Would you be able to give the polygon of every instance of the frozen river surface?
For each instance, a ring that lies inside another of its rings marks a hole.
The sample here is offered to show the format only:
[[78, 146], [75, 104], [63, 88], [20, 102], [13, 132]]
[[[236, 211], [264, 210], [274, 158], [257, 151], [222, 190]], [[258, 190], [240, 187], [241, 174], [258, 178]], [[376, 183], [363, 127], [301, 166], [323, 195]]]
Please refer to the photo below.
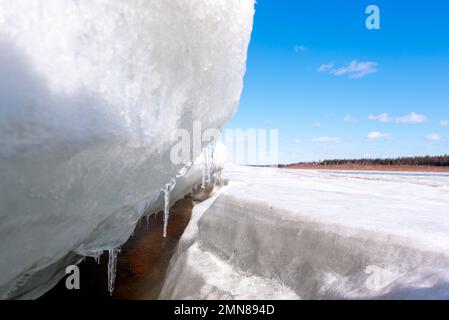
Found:
[[331, 299], [345, 298], [366, 299], [382, 299], [449, 298], [449, 178], [444, 175], [411, 175], [351, 173], [346, 172], [289, 170], [230, 166], [222, 175], [230, 181], [229, 185], [217, 192], [214, 197], [194, 208], [193, 218], [180, 243], [177, 254], [173, 259], [160, 298], [254, 298]]

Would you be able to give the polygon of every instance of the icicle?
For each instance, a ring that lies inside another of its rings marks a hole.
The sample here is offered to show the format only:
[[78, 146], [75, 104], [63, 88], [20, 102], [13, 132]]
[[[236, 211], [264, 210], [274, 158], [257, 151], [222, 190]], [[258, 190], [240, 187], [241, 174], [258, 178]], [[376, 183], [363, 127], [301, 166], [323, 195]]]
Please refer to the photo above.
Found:
[[149, 228], [149, 217], [151, 216], [147, 215], [146, 218], [146, 229], [148, 232]]
[[119, 248], [109, 249], [108, 273], [108, 288], [110, 295], [112, 295], [114, 290], [115, 280], [116, 276], [116, 272], [117, 256], [120, 251], [120, 249]]
[[208, 156], [207, 161], [208, 159], [207, 166], [207, 182], [211, 182], [212, 181], [213, 167], [213, 157], [215, 146], [215, 141], [213, 141], [209, 143], [208, 148], [208, 152], [207, 154]]
[[185, 175], [193, 164], [192, 162], [188, 162], [178, 173], [174, 179], [171, 179], [171, 181], [165, 185], [166, 186], [160, 190], [164, 193], [164, 218], [163, 216], [164, 224], [163, 237], [166, 238], [167, 234], [168, 221], [169, 217], [170, 203], [170, 197], [171, 193], [175, 187], [176, 185], [177, 180]]
[[168, 191], [169, 187], [169, 184], [167, 184], [164, 190], [164, 202], [165, 200], [164, 209], [164, 215], [163, 219], [164, 223], [163, 233], [163, 237], [166, 238], [167, 234], [167, 230], [169, 214], [170, 196], [170, 192]]
[[207, 183], [211, 182], [212, 178], [213, 166], [213, 152], [215, 145], [215, 141], [211, 141], [203, 150], [203, 167], [202, 186], [203, 190], [206, 186], [206, 182]]
[[96, 263], [99, 264], [100, 264], [100, 260], [102, 253], [103, 252], [98, 252], [100, 253], [97, 253], [94, 257]]
[[201, 187], [204, 189], [206, 186], [207, 168], [207, 148], [204, 148], [203, 151], [203, 162], [202, 179], [202, 183]]
[[172, 179], [169, 183], [168, 182], [162, 190], [164, 194], [164, 202], [165, 200], [164, 207], [164, 218], [163, 216], [164, 224], [163, 237], [166, 238], [167, 234], [167, 229], [169, 216], [170, 202], [170, 196], [176, 184], [176, 179]]

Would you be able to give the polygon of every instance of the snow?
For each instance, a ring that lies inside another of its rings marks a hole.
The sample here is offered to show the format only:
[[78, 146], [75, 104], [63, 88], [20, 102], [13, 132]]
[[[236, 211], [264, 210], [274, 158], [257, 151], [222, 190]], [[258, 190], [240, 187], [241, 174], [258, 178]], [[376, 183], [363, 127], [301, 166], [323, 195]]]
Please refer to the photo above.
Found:
[[275, 279], [267, 279], [247, 273], [233, 267], [229, 260], [224, 260], [216, 255], [201, 249], [198, 242], [198, 221], [220, 195], [231, 188], [231, 184], [222, 188], [208, 199], [196, 205], [193, 209], [191, 219], [179, 243], [175, 254], [171, 261], [168, 273], [159, 299], [208, 299], [227, 300], [236, 299], [245, 300], [249, 299], [276, 300], [284, 299], [293, 300], [300, 298], [294, 292]]
[[[236, 110], [241, 92], [254, 10], [254, 0], [130, 0], [61, 1], [57, 0], [0, 0], [0, 215], [0, 298], [34, 298], [46, 291], [61, 277], [67, 264], [76, 263], [84, 255], [96, 257], [104, 250], [115, 250], [128, 239], [141, 215], [154, 213], [164, 207], [164, 198], [160, 190], [175, 177], [184, 166], [170, 162], [170, 150], [175, 142], [177, 129], [184, 129], [191, 134], [194, 121], [200, 121], [203, 128], [221, 129]], [[202, 181], [200, 148], [191, 155], [193, 165], [176, 183], [176, 188], [169, 194], [171, 203], [182, 197]]]
[[[223, 178], [232, 181], [203, 207], [201, 217], [192, 220], [187, 233], [183, 237], [177, 253], [171, 264], [161, 298], [190, 298], [189, 292], [177, 285], [173, 280], [183, 283], [189, 280], [202, 290], [202, 286], [217, 285], [219, 290], [230, 293], [225, 284], [214, 284], [210, 277], [219, 275], [211, 275], [208, 270], [199, 270], [197, 274], [177, 274], [177, 270], [191, 264], [184, 256], [205, 254], [219, 260], [237, 272], [272, 281], [291, 290], [302, 299], [414, 299], [449, 298], [449, 175], [428, 176], [422, 175], [376, 174], [292, 170], [227, 166], [223, 172]], [[205, 290], [201, 298], [215, 298], [214, 291]], [[241, 297], [246, 292], [237, 292]], [[266, 293], [273, 289], [268, 286]]]
[[[178, 257], [178, 263], [171, 272], [167, 282], [177, 287], [173, 289], [167, 287], [163, 290], [175, 290], [174, 294], [177, 298], [180, 290], [182, 292], [182, 298], [187, 299], [242, 300], [295, 300], [299, 298], [292, 290], [275, 281], [240, 272], [224, 261], [216, 256], [206, 251], [200, 250], [196, 242], [185, 252]], [[159, 299], [164, 299], [164, 292]]]

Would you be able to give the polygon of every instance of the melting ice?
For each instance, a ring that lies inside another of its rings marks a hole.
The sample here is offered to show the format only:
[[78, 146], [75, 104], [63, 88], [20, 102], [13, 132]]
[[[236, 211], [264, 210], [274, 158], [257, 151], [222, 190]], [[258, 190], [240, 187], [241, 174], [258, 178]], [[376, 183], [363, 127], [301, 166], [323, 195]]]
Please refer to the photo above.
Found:
[[[22, 1], [0, 0], [0, 161], [0, 298], [31, 298], [41, 295], [63, 276], [65, 267], [78, 261], [80, 257], [119, 247], [128, 239], [142, 215], [159, 211], [165, 207], [162, 197], [155, 198], [163, 187], [175, 177], [180, 168], [169, 160], [173, 132], [181, 128], [192, 133], [193, 121], [201, 121], [202, 127], [221, 129], [236, 110], [242, 89], [254, 9], [254, 0], [222, 0], [70, 1], [50, 0]], [[167, 195], [171, 203], [184, 196], [193, 186], [202, 182], [201, 162], [191, 167]], [[114, 262], [112, 258], [110, 275], [112, 280]]]

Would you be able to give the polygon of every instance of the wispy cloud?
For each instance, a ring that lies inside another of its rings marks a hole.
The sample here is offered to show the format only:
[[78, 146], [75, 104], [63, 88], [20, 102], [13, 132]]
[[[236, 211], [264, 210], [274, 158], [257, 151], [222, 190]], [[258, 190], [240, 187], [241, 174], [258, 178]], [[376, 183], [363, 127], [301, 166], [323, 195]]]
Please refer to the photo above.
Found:
[[449, 126], [449, 120], [441, 120], [440, 123], [441, 126]]
[[295, 45], [294, 47], [294, 51], [297, 53], [301, 53], [308, 52], [309, 50], [309, 48], [303, 45]]
[[426, 135], [426, 139], [430, 141], [443, 141], [444, 139], [443, 137], [438, 134], [434, 133]]
[[389, 133], [385, 133], [374, 131], [367, 134], [366, 138], [367, 141], [382, 140], [391, 139], [392, 137], [393, 136]]
[[263, 122], [266, 124], [272, 124], [273, 121], [271, 119], [267, 119]]
[[341, 141], [342, 140], [338, 137], [328, 136], [324, 136], [320, 137], [316, 137], [312, 139], [312, 142], [319, 143], [340, 143]]
[[396, 118], [396, 122], [402, 124], [415, 124], [425, 122], [427, 119], [427, 117], [423, 115], [418, 114], [414, 112], [411, 112], [411, 113], [401, 117]]
[[[402, 124], [415, 124], [425, 122], [427, 119], [427, 117], [423, 115], [418, 114], [414, 112], [412, 112], [408, 114], [403, 116], [394, 118], [389, 115], [388, 113], [384, 113], [377, 115], [369, 115], [369, 120], [382, 122], [385, 123], [392, 122], [393, 120], [397, 123]], [[442, 122], [441, 125], [445, 125]]]
[[358, 79], [377, 72], [377, 62], [367, 61], [369, 62], [359, 62], [354, 60], [346, 66], [337, 69], [331, 70], [331, 74], [338, 76], [347, 75], [351, 78]]
[[334, 63], [323, 64], [319, 67], [317, 71], [321, 73], [327, 72], [330, 74], [337, 76], [347, 76], [353, 79], [359, 79], [364, 77], [370, 74], [375, 74], [378, 70], [378, 63], [373, 61], [361, 61], [353, 60], [345, 66], [334, 68]]
[[357, 123], [358, 121], [358, 119], [349, 114], [345, 116], [344, 119], [345, 122], [353, 123]]
[[382, 122], [385, 123], [390, 122], [394, 119], [391, 117], [390, 117], [388, 113], [381, 113], [383, 114], [375, 115], [369, 115], [369, 120]]
[[334, 67], [334, 63], [330, 62], [332, 63], [324, 64], [323, 64], [316, 70], [321, 73], [322, 73], [330, 71]]

